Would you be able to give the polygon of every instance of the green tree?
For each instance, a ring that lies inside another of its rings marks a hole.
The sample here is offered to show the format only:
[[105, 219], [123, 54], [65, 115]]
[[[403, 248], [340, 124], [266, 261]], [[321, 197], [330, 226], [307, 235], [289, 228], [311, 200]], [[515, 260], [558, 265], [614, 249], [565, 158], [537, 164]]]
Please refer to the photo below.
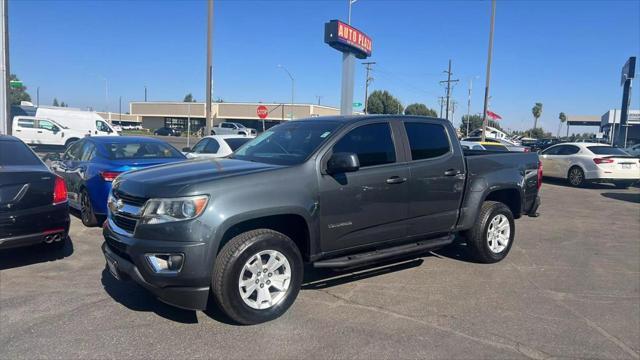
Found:
[[68, 107], [68, 103], [67, 105], [63, 100], [60, 104], [60, 107]]
[[542, 103], [535, 103], [534, 107], [532, 109], [532, 113], [534, 117], [534, 129], [537, 128], [537, 124], [538, 120], [542, 113], [543, 105]]
[[560, 112], [559, 115], [560, 124], [558, 129], [557, 138], [560, 138], [560, 133], [562, 126], [566, 121], [567, 120], [566, 116], [564, 112]]
[[393, 96], [387, 91], [375, 90], [377, 91], [372, 92], [368, 99], [367, 104], [367, 110], [366, 108], [368, 114], [403, 114], [403, 108], [399, 100]]
[[[23, 101], [31, 101], [31, 97], [26, 91], [28, 87], [22, 86], [18, 88], [10, 87], [10, 105], [19, 105]], [[10, 80], [15, 81], [19, 81], [18, 77], [14, 74], [10, 74]]]
[[425, 104], [419, 103], [414, 103], [407, 106], [404, 112], [405, 115], [414, 115], [425, 116], [436, 117], [438, 116], [436, 111], [427, 107]]
[[196, 102], [196, 100], [191, 93], [189, 93], [184, 97], [183, 102]]
[[57, 107], [61, 105], [59, 103], [57, 99], [58, 98], [54, 98], [53, 103], [52, 105]]
[[540, 128], [531, 128], [525, 132], [529, 137], [538, 139], [549, 138], [553, 135], [549, 132], [545, 132], [544, 129]]
[[[466, 132], [467, 126], [467, 122], [469, 122], [469, 131], [471, 132], [477, 129], [482, 127], [482, 116], [477, 114], [468, 116], [467, 115], [463, 115], [461, 124], [459, 128], [461, 133], [465, 136], [469, 136]], [[501, 127], [499, 123], [488, 118], [488, 125], [502, 131], [505, 131]]]

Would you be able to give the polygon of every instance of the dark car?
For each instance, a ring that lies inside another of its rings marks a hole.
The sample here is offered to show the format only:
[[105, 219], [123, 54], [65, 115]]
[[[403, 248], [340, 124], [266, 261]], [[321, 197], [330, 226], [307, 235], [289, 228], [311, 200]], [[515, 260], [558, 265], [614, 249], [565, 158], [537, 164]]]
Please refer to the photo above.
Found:
[[163, 127], [156, 129], [153, 134], [155, 135], [162, 136], [181, 136], [181, 132], [178, 130], [171, 128], [166, 127]]
[[102, 246], [108, 268], [115, 278], [133, 280], [169, 304], [188, 309], [205, 309], [211, 297], [229, 317], [238, 323], [251, 324], [272, 320], [285, 312], [294, 301], [301, 287], [305, 262], [317, 268], [351, 268], [386, 261], [395, 257], [419, 254], [452, 244], [462, 232], [469, 251], [480, 263], [495, 263], [506, 257], [515, 239], [515, 220], [524, 215], [537, 216], [542, 170], [537, 154], [520, 152], [463, 151], [450, 121], [417, 116], [355, 116], [316, 118], [289, 122], [271, 128], [238, 149], [229, 159], [193, 160], [129, 172], [115, 179], [109, 204], [109, 217], [103, 229], [105, 242]]
[[0, 249], [32, 245], [44, 242], [58, 247], [63, 246], [67, 238], [70, 221], [66, 187], [63, 179], [53, 174], [31, 149], [20, 140], [14, 137], [0, 135]]
[[99, 223], [98, 219], [107, 215], [107, 201], [112, 182], [117, 176], [126, 171], [167, 163], [185, 160], [185, 156], [172, 146], [161, 140], [148, 137], [128, 136], [106, 136], [102, 137], [87, 137], [73, 144], [63, 155], [61, 159], [57, 159], [55, 154], [48, 155], [48, 159], [57, 160], [52, 162], [51, 168], [54, 172], [65, 180], [69, 193], [70, 206], [80, 211], [83, 224], [87, 226], [94, 226]]

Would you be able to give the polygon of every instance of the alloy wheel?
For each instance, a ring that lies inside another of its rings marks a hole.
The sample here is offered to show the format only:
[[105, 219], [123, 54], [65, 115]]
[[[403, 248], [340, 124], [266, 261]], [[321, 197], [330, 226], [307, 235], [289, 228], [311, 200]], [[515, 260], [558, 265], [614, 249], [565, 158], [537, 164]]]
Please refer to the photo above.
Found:
[[280, 252], [273, 250], [265, 250], [257, 253], [251, 257], [244, 265], [241, 271], [238, 281], [238, 286], [241, 297], [245, 304], [254, 309], [262, 310], [270, 308], [282, 301], [289, 288], [291, 279], [291, 267], [287, 258]]
[[505, 215], [501, 214], [496, 214], [489, 224], [487, 232], [487, 240], [489, 248], [492, 252], [496, 254], [501, 252], [509, 245], [511, 229], [509, 221]]

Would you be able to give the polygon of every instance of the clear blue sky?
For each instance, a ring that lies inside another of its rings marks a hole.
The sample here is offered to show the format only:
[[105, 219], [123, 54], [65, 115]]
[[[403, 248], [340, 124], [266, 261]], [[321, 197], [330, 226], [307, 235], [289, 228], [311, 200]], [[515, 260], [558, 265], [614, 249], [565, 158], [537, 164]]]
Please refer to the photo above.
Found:
[[[144, 98], [144, 85], [148, 86], [150, 100], [179, 101], [190, 91], [199, 101], [205, 97], [206, 1], [19, 1], [11, 0], [9, 6], [11, 71], [22, 79], [35, 101], [35, 89], [40, 86], [40, 104], [50, 104], [55, 97], [77, 107], [105, 108], [104, 77], [109, 83], [109, 110], [118, 112], [118, 97], [122, 96], [124, 104]], [[521, 130], [532, 126], [531, 108], [535, 102], [542, 102], [544, 107], [541, 123], [546, 130], [556, 132], [558, 113], [599, 115], [621, 104], [620, 69], [629, 56], [640, 56], [640, 1], [498, 1], [491, 89], [491, 109], [504, 117], [504, 127]], [[290, 102], [290, 79], [277, 65], [284, 64], [296, 79], [296, 102], [314, 103], [320, 94], [324, 105], [339, 105], [341, 55], [323, 43], [323, 23], [331, 19], [347, 19], [347, 1], [216, 1], [214, 40], [214, 97], [229, 101]], [[419, 101], [439, 110], [437, 98], [445, 93], [438, 81], [443, 79], [448, 59], [452, 59], [454, 76], [460, 79], [452, 94], [459, 105], [455, 121], [466, 109], [468, 81], [475, 76], [471, 113], [481, 112], [485, 75], [490, 9], [489, 1], [391, 1], [359, 0], [353, 7], [352, 24], [373, 37], [374, 89], [388, 89], [405, 104]], [[363, 101], [364, 67], [357, 62], [355, 100]], [[640, 90], [635, 90], [631, 106], [637, 108], [640, 102]]]

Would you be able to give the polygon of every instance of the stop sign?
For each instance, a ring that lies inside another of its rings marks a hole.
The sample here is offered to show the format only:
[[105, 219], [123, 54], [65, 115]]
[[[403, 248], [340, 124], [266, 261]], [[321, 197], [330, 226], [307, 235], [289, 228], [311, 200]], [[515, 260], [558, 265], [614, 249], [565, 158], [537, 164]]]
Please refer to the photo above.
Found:
[[257, 114], [260, 119], [265, 119], [268, 115], [268, 109], [266, 106], [262, 105], [261, 105], [257, 107]]

